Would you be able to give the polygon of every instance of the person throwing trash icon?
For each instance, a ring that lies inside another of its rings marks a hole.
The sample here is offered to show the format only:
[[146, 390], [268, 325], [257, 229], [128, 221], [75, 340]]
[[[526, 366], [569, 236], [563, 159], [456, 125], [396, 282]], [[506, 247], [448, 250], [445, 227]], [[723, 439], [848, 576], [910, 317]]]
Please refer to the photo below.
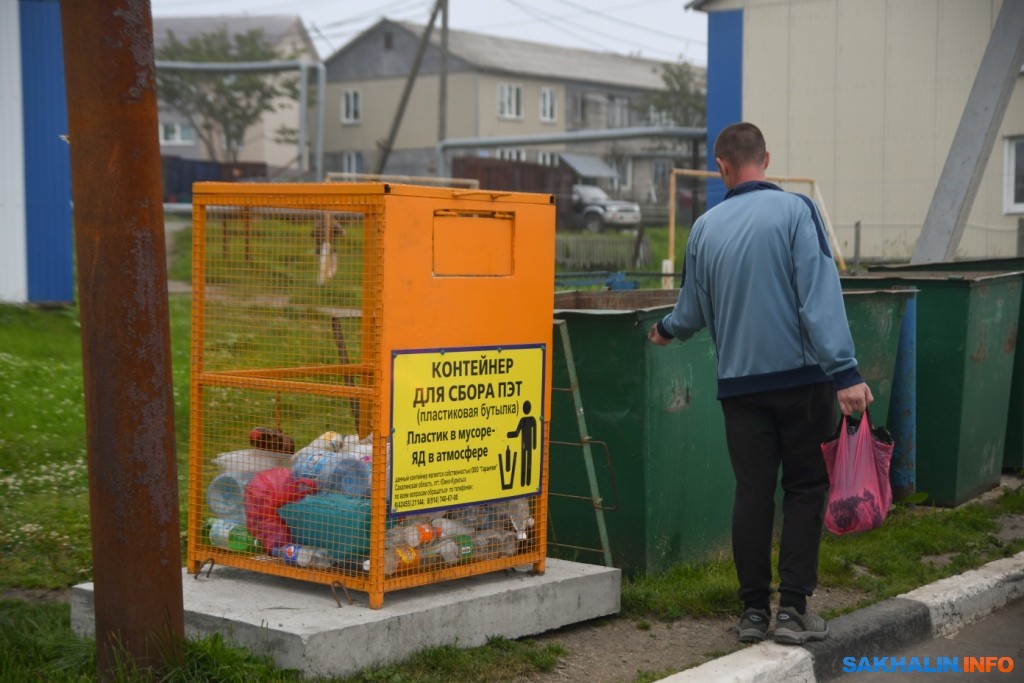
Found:
[[521, 453], [520, 483], [521, 487], [527, 487], [531, 485], [532, 477], [532, 450], [537, 447], [537, 419], [530, 415], [531, 405], [528, 400], [523, 402], [523, 416], [520, 420], [515, 431], [508, 432], [507, 437], [511, 439], [520, 435]]

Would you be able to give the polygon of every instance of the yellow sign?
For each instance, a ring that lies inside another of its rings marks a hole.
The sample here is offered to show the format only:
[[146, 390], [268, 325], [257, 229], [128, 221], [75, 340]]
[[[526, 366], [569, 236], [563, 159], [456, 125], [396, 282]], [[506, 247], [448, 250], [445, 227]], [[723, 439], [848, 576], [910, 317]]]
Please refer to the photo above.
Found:
[[400, 513], [469, 504], [539, 492], [543, 442], [545, 346], [541, 345], [398, 351], [393, 354], [392, 381], [391, 512]]

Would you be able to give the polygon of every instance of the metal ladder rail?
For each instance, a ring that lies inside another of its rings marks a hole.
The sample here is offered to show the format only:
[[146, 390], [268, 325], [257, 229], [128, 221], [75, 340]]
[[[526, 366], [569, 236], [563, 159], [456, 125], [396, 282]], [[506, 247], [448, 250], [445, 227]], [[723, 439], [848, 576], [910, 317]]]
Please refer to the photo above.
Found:
[[[605, 565], [609, 567], [613, 566], [610, 544], [604, 517], [605, 506], [601, 495], [593, 460], [591, 444], [595, 443], [588, 432], [568, 329], [565, 321], [555, 319], [554, 324], [559, 333], [570, 386], [566, 388], [553, 386], [552, 390], [570, 393], [572, 397], [579, 433], [584, 462], [591, 495], [590, 500], [593, 504], [601, 548], [578, 548], [602, 553]], [[581, 498], [576, 495], [549, 493], [549, 495], [571, 498]], [[578, 445], [572, 443], [551, 441], [565, 445]], [[552, 545], [560, 545], [556, 542]], [[607, 445], [605, 449], [607, 456]]]

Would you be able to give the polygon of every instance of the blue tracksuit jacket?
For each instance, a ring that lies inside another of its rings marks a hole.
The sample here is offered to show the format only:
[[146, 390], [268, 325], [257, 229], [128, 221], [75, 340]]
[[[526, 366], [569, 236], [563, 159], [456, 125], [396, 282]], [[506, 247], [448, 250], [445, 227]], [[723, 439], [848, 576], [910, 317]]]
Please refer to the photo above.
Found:
[[810, 198], [783, 190], [772, 183], [757, 181], [739, 184], [727, 193], [725, 200], [702, 215], [693, 226], [686, 250], [683, 283], [675, 309], [657, 324], [662, 336], [685, 339], [707, 326], [718, 353], [718, 399], [832, 381], [839, 390], [863, 381], [858, 371], [839, 280], [822, 221]]

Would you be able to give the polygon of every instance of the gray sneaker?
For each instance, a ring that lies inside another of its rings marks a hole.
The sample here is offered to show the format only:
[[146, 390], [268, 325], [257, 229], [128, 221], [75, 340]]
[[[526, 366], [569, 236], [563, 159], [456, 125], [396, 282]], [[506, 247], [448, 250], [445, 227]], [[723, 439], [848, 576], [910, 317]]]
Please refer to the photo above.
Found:
[[764, 610], [753, 608], [748, 608], [743, 613], [737, 627], [740, 642], [745, 643], [754, 643], [763, 641], [766, 638], [770, 619], [770, 613]]
[[802, 616], [794, 607], [781, 607], [776, 616], [776, 624], [774, 634], [775, 643], [786, 644], [800, 644], [810, 641], [817, 641], [824, 640], [828, 634], [828, 626], [825, 620], [808, 609]]

